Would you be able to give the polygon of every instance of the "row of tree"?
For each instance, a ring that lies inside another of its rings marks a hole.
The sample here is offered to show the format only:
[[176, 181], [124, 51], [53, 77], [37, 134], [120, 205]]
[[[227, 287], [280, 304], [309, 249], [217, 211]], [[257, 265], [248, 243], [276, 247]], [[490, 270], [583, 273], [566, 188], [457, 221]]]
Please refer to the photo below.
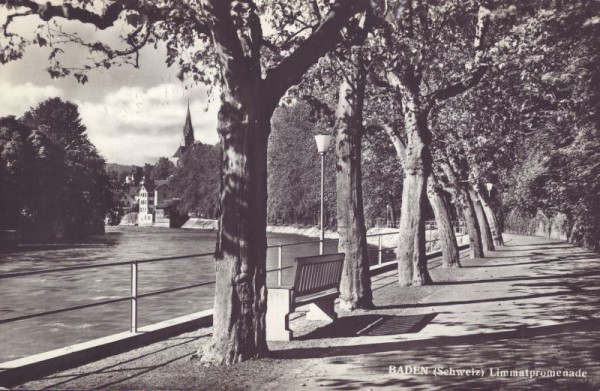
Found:
[[[597, 211], [597, 193], [586, 199], [583, 206], [574, 206], [571, 191], [582, 192], [597, 176], [597, 166], [588, 164], [597, 156], [597, 117], [593, 87], [597, 81], [597, 62], [589, 50], [597, 46], [598, 4], [593, 1], [486, 1], [361, 0], [311, 1], [289, 0], [239, 1], [205, 0], [200, 3], [117, 1], [92, 7], [88, 1], [41, 5], [23, 0], [0, 1], [12, 11], [10, 22], [34, 13], [46, 21], [72, 20], [104, 29], [115, 28], [127, 35], [121, 47], [110, 47], [103, 43], [85, 43], [92, 53], [90, 65], [70, 68], [59, 62], [53, 45], [51, 73], [59, 77], [72, 73], [81, 80], [81, 69], [106, 68], [113, 62], [137, 62], [140, 47], [160, 41], [166, 42], [168, 64], [176, 64], [195, 81], [219, 84], [221, 95], [218, 130], [221, 139], [220, 182], [220, 224], [216, 257], [216, 286], [213, 343], [203, 354], [204, 362], [233, 363], [268, 354], [265, 336], [266, 290], [266, 230], [269, 157], [267, 153], [273, 114], [282, 100], [288, 103], [303, 100], [310, 104], [312, 117], [335, 129], [336, 220], [340, 239], [339, 250], [347, 254], [341, 289], [342, 307], [349, 309], [373, 306], [366, 249], [362, 159], [363, 138], [368, 134], [386, 134], [395, 150], [397, 163], [402, 165], [401, 219], [398, 252], [400, 285], [431, 283], [425, 256], [424, 209], [430, 200], [443, 240], [444, 261], [447, 266], [459, 266], [455, 239], [450, 229], [447, 190], [467, 221], [473, 258], [503, 243], [495, 206], [480, 187], [483, 182], [505, 180], [517, 172], [519, 164], [539, 168], [538, 175], [522, 187], [547, 191], [552, 202], [526, 207], [562, 207], [573, 216], [579, 231], [593, 233], [594, 223], [584, 214]], [[10, 39], [0, 58], [1, 62], [19, 58], [26, 45], [38, 43], [4, 29]], [[62, 29], [41, 29], [36, 32], [47, 42], [82, 41]], [[542, 144], [549, 148], [558, 144], [559, 152], [553, 159], [537, 162], [531, 147]], [[570, 180], [571, 172], [551, 172], [552, 168], [585, 164], [586, 168], [576, 170], [576, 180]], [[543, 144], [530, 135], [541, 136], [553, 124], [557, 132]], [[545, 71], [553, 66], [573, 76], [562, 80]], [[577, 137], [560, 141], [561, 130]], [[300, 179], [305, 172], [296, 171], [291, 177]], [[562, 113], [572, 119], [563, 126]], [[555, 202], [554, 187], [562, 197]], [[577, 124], [577, 130], [563, 130]]]
[[16, 229], [26, 240], [47, 240], [58, 237], [75, 238], [94, 233], [104, 232], [104, 218], [116, 205], [116, 197], [112, 190], [117, 182], [108, 175], [104, 168], [105, 162], [87, 137], [85, 126], [81, 122], [77, 106], [53, 97], [25, 113], [22, 118], [17, 119], [13, 116], [0, 118], [0, 229]]

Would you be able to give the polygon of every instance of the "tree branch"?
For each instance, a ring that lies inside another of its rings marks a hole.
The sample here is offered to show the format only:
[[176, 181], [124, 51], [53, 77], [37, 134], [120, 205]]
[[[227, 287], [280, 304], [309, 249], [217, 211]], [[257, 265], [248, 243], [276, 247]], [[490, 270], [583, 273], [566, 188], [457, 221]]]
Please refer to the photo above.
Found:
[[442, 101], [463, 93], [479, 83], [489, 68], [489, 64], [486, 61], [486, 52], [484, 42], [489, 28], [490, 14], [490, 10], [481, 3], [479, 9], [475, 36], [473, 45], [475, 52], [473, 62], [473, 70], [466, 78], [456, 83], [451, 84], [432, 93], [427, 97], [429, 107], [430, 107]]
[[316, 31], [309, 37], [291, 54], [278, 65], [267, 72], [265, 83], [266, 87], [264, 90], [270, 92], [268, 107], [275, 107], [280, 99], [291, 86], [299, 83], [305, 72], [342, 39], [340, 32], [352, 16], [360, 12], [369, 11], [370, 7], [368, 0], [338, 0], [332, 6], [329, 12], [323, 19]]
[[106, 29], [114, 25], [115, 22], [123, 11], [128, 10], [139, 10], [143, 8], [142, 3], [136, 0], [123, 0], [115, 1], [107, 7], [103, 14], [98, 14], [82, 8], [74, 7], [68, 3], [64, 5], [53, 5], [49, 2], [41, 4], [31, 0], [0, 0], [0, 5], [29, 9], [31, 14], [37, 14], [42, 20], [47, 21], [53, 18], [62, 18], [70, 20], [74, 20], [93, 25], [102, 30]]

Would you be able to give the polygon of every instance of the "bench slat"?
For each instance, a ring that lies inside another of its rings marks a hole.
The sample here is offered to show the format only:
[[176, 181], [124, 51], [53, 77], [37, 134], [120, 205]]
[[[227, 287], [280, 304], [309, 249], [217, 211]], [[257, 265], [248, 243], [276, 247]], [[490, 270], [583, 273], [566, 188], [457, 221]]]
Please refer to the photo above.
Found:
[[296, 265], [294, 289], [296, 297], [305, 296], [317, 292], [333, 289], [339, 289], [345, 254], [344, 253], [333, 254], [309, 257], [301, 257], [296, 259]]

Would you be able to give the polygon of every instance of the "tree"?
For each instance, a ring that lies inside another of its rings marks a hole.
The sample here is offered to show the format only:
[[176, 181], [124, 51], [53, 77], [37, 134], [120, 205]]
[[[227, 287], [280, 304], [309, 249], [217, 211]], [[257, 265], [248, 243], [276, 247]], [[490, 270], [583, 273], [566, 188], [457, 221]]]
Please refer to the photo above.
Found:
[[449, 210], [450, 206], [441, 186], [434, 172], [431, 172], [427, 179], [427, 196], [434, 213], [435, 218], [437, 225], [437, 229], [438, 237], [441, 243], [443, 267], [461, 267], [458, 246]]
[[[399, 202], [402, 192], [402, 167], [393, 147], [390, 143], [386, 133], [380, 130], [367, 125], [362, 148], [363, 154], [362, 168], [363, 200], [364, 210], [367, 227], [374, 226], [376, 218], [385, 218], [387, 222], [395, 224], [400, 208]], [[367, 100], [367, 117], [371, 109], [372, 102]], [[368, 124], [371, 119], [367, 119]]]
[[172, 161], [165, 157], [161, 157], [157, 162], [152, 169], [151, 174], [151, 179], [156, 180], [166, 180], [172, 175], [175, 170], [175, 166]]
[[[268, 40], [261, 25], [261, 16], [278, 22], [281, 12], [289, 9], [290, 3], [270, 2], [203, 0], [199, 5], [168, 1], [158, 3], [142, 1], [118, 1], [96, 7], [87, 6], [88, 1], [65, 5], [41, 4], [24, 0], [11, 1], [1, 0], [0, 5], [12, 7], [10, 21], [17, 15], [37, 14], [44, 21], [66, 19], [92, 25], [100, 29], [107, 29], [116, 23], [129, 25], [125, 39], [126, 49], [116, 49], [99, 42], [87, 45], [91, 51], [104, 57], [89, 66], [109, 66], [119, 58], [137, 63], [139, 47], [161, 40], [167, 43], [167, 63], [172, 64], [178, 60], [183, 72], [191, 71], [197, 81], [210, 81], [217, 70], [221, 93], [218, 128], [222, 149], [221, 211], [216, 258], [216, 287], [213, 344], [203, 355], [203, 361], [214, 363], [232, 363], [266, 355], [267, 349], [265, 337], [266, 285], [267, 145], [271, 117], [281, 98], [291, 86], [299, 82], [305, 72], [340, 41], [340, 33], [348, 20], [370, 8], [367, 0], [341, 0], [315, 7], [310, 4], [292, 3], [301, 13], [325, 15], [309, 28], [292, 23], [289, 27], [299, 29], [297, 39], [282, 49]], [[13, 35], [0, 60], [4, 62], [18, 58], [27, 40]], [[50, 72], [57, 77], [73, 71], [55, 62]], [[194, 50], [187, 60], [178, 57], [180, 50]], [[268, 47], [277, 48], [272, 55], [262, 54]], [[73, 75], [84, 82], [86, 76], [77, 72]], [[269, 60], [279, 60], [276, 65], [269, 68]]]
[[132, 172], [134, 183], [136, 186], [139, 185], [139, 184], [144, 176], [144, 171], [142, 167], [136, 166]]
[[145, 182], [146, 184], [154, 182], [153, 181], [153, 177], [152, 177], [154, 166], [148, 163], [145, 163], [142, 169], [143, 174], [142, 178]]
[[108, 182], [111, 195], [110, 200], [110, 207], [106, 213], [106, 220], [109, 225], [119, 225], [122, 219], [126, 212], [126, 209], [120, 203], [120, 197], [121, 193], [126, 191], [127, 189], [122, 179], [122, 175], [114, 171], [112, 171], [107, 173], [108, 177]]
[[110, 188], [109, 179], [105, 169], [105, 162], [88, 139], [85, 126], [81, 122], [77, 106], [73, 103], [56, 98], [52, 98], [43, 102], [33, 109], [24, 114], [22, 121], [33, 129], [41, 129], [42, 133], [64, 154], [64, 167], [55, 169], [58, 171], [50, 176], [60, 176], [60, 189], [56, 190], [63, 200], [57, 209], [62, 211], [61, 215], [64, 220], [67, 235], [73, 237], [94, 233], [103, 232], [105, 214], [112, 204], [112, 194]]
[[87, 138], [86, 129], [80, 122], [77, 105], [54, 98], [45, 101], [26, 113], [20, 121], [12, 117], [0, 119], [0, 179], [3, 188], [11, 191], [0, 193], [5, 224], [18, 229], [27, 240], [43, 240], [52, 239], [58, 227], [64, 227], [64, 235], [71, 238], [97, 232], [103, 229], [105, 215], [117, 202], [112, 192], [104, 162]]
[[335, 116], [336, 172], [337, 198], [337, 221], [339, 238], [338, 251], [345, 253], [344, 269], [342, 275], [340, 286], [340, 308], [347, 310], [353, 310], [357, 308], [369, 308], [373, 306], [364, 212], [363, 208], [362, 169], [362, 141], [365, 130], [363, 124], [363, 116], [367, 71], [363, 56], [362, 48], [350, 48], [349, 59], [349, 66], [339, 87], [338, 104]]
[[190, 148], [181, 158], [179, 166], [176, 168], [170, 181], [170, 185], [173, 189], [173, 193], [180, 197], [180, 202], [177, 207], [178, 211], [186, 215], [191, 213], [201, 217], [212, 218], [218, 218], [219, 214], [220, 160], [220, 146], [216, 146], [197, 143]]
[[[311, 108], [304, 101], [298, 101], [290, 105], [280, 106], [275, 112], [272, 119], [272, 132], [269, 139], [268, 158], [268, 220], [270, 224], [279, 225], [293, 224], [308, 225], [314, 225], [319, 221], [320, 207], [320, 162], [313, 135], [327, 132], [328, 128], [321, 123], [311, 120]], [[325, 155], [324, 218], [326, 227], [336, 228], [336, 206], [335, 161], [332, 152]]]
[[16, 120], [14, 116], [0, 118], [0, 222], [2, 229], [22, 229], [24, 210], [36, 184], [32, 176], [33, 164], [36, 154], [29, 140], [32, 131], [29, 127]]

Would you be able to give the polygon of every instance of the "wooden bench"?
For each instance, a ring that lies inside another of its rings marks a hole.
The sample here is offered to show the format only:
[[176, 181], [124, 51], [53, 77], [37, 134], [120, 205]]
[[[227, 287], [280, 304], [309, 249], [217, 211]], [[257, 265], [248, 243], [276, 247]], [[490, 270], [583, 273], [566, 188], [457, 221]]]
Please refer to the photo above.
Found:
[[338, 253], [325, 255], [296, 258], [294, 266], [294, 286], [268, 288], [266, 323], [267, 340], [289, 341], [292, 337], [292, 332], [289, 328], [289, 315], [299, 307], [310, 304], [309, 312], [305, 316], [310, 320], [325, 320], [332, 321], [337, 318], [334, 308], [334, 301], [339, 295], [339, 289], [345, 254]]

